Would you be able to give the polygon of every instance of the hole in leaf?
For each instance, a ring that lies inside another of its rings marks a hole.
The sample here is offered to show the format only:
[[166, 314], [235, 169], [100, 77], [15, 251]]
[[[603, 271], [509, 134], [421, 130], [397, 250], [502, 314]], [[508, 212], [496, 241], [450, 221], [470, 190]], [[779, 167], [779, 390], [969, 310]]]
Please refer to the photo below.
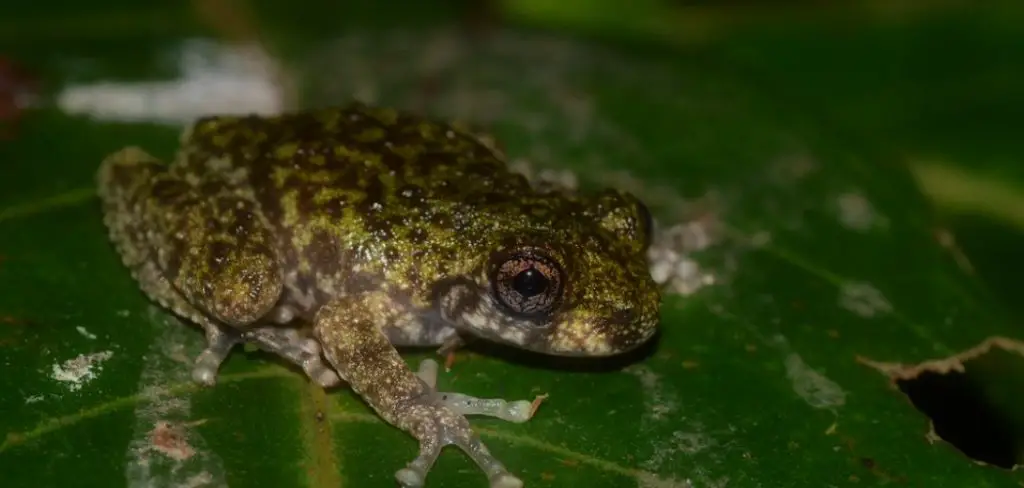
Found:
[[964, 362], [964, 372], [951, 371], [946, 373], [925, 370], [910, 379], [897, 379], [896, 384], [910, 399], [917, 409], [932, 419], [936, 434], [972, 459], [1003, 468], [1009, 469], [1024, 462], [1024, 409], [1020, 406], [1024, 397], [1024, 357], [999, 349], [995, 349]]

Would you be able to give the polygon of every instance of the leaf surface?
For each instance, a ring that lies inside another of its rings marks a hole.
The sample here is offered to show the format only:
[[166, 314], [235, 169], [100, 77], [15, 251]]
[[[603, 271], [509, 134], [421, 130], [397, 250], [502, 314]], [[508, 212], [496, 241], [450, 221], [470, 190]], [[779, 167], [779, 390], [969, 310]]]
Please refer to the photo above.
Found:
[[[613, 46], [509, 27], [470, 37], [444, 16], [410, 4], [391, 13], [368, 7], [324, 11], [339, 20], [304, 29], [283, 11], [256, 9], [302, 107], [342, 103], [352, 97], [471, 122], [496, 135], [512, 160], [527, 160], [535, 168], [570, 169], [585, 188], [616, 184], [647, 199], [662, 226], [690, 221], [711, 243], [691, 254], [700, 286], [665, 297], [662, 334], [648, 358], [585, 371], [560, 369], [526, 358], [487, 355], [487, 348], [462, 352], [438, 386], [480, 396], [516, 399], [550, 394], [534, 419], [523, 424], [473, 419], [492, 451], [529, 486], [685, 487], [826, 486], [898, 483], [920, 486], [1012, 486], [1022, 475], [973, 463], [946, 442], [928, 442], [929, 423], [872, 363], [914, 363], [951, 356], [991, 337], [1015, 333], [1005, 312], [935, 235], [933, 214], [903, 167], [868, 153], [696, 57], [635, 45]], [[0, 457], [5, 486], [312, 486], [391, 486], [393, 472], [416, 454], [414, 440], [382, 422], [347, 389], [325, 393], [272, 357], [239, 350], [225, 363], [219, 385], [209, 390], [189, 383], [189, 362], [202, 346], [202, 335], [146, 302], [109, 244], [92, 189], [95, 170], [105, 154], [131, 143], [166, 158], [174, 152], [179, 126], [128, 119], [92, 92], [90, 114], [70, 114], [54, 104], [30, 113], [0, 150], [5, 166], [0, 185], [0, 358], [4, 365]], [[57, 57], [45, 31], [36, 44], [24, 38], [10, 53], [33, 60], [48, 82], [47, 100], [61, 101], [76, 86], [112, 80], [122, 91], [155, 97], [152, 82], [182, 85], [188, 69], [178, 62], [198, 49], [229, 49], [213, 42], [197, 47], [198, 26], [163, 36], [131, 27], [92, 34]], [[427, 486], [485, 486], [486, 480], [466, 458], [450, 450], [431, 473]], [[411, 365], [431, 354], [409, 354]]]

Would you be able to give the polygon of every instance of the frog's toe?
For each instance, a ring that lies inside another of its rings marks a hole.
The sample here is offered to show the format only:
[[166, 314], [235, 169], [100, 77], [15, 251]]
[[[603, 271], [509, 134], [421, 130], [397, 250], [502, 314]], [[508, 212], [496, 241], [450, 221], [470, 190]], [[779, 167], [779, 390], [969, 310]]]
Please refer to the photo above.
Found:
[[209, 346], [196, 357], [192, 372], [192, 377], [194, 381], [206, 386], [213, 386], [216, 382], [220, 365], [221, 365], [228, 355], [233, 344], [216, 343]]
[[395, 473], [395, 475], [397, 480], [402, 488], [418, 488], [424, 486], [424, 479], [423, 474], [416, 470], [409, 468], [404, 468]]
[[[449, 445], [453, 445], [463, 451], [484, 472], [493, 488], [515, 488], [521, 486], [519, 479], [508, 472], [502, 463], [490, 453], [487, 447], [473, 431], [463, 415], [455, 411], [442, 401], [438, 395], [433, 393], [426, 397], [427, 402], [415, 404], [407, 417], [417, 419], [411, 430], [420, 442], [420, 454], [404, 468], [396, 473], [396, 477], [401, 482], [421, 483], [439, 455], [442, 448]], [[411, 484], [405, 486], [421, 486]]]
[[478, 437], [474, 435], [469, 440], [462, 440], [453, 442], [462, 450], [482, 469], [487, 476], [492, 488], [514, 488], [522, 486], [522, 482], [515, 476], [508, 472], [504, 466], [499, 460], [489, 453], [487, 448]]
[[396, 479], [403, 488], [419, 488], [423, 486], [425, 481], [426, 476], [436, 460], [440, 452], [440, 446], [434, 443], [429, 448], [421, 446], [421, 451], [419, 455], [405, 467], [397, 471], [395, 474]]
[[194, 381], [207, 386], [213, 386], [216, 382], [219, 368], [230, 353], [231, 349], [240, 341], [238, 335], [225, 330], [216, 324], [204, 324], [207, 340], [207, 346], [195, 359], [192, 375]]
[[254, 343], [262, 349], [282, 357], [301, 367], [310, 379], [322, 387], [329, 388], [340, 384], [341, 380], [338, 375], [321, 357], [321, 348], [318, 342], [294, 328], [283, 328], [271, 326], [264, 326], [255, 328], [244, 333], [243, 338], [248, 342]]
[[497, 399], [479, 398], [455, 392], [437, 392], [442, 401], [451, 408], [462, 415], [481, 415], [493, 417], [515, 423], [523, 423], [530, 419], [533, 413], [533, 402], [525, 400], [508, 401], [503, 399]]
[[518, 478], [509, 473], [505, 473], [495, 477], [490, 480], [490, 488], [523, 488], [523, 482]]
[[208, 364], [198, 363], [193, 367], [192, 374], [192, 379], [196, 382], [205, 386], [211, 386], [215, 385], [218, 371], [216, 366], [212, 366]]
[[[481, 415], [493, 417], [516, 423], [521, 423], [530, 419], [535, 411], [534, 402], [523, 400], [510, 401], [502, 399], [479, 398], [455, 392], [436, 392], [439, 399], [447, 406], [461, 415]], [[431, 388], [435, 388], [439, 366], [437, 362], [431, 359], [425, 359], [420, 363], [417, 373], [418, 377]]]
[[439, 365], [435, 360], [430, 359], [426, 359], [420, 362], [416, 375], [421, 380], [431, 388], [435, 388]]
[[[408, 466], [396, 472], [395, 476], [399, 483], [404, 488], [419, 488], [424, 486], [426, 473], [429, 469], [429, 465], [433, 464], [433, 460], [426, 460], [422, 454]], [[515, 476], [507, 472], [501, 472], [490, 477], [489, 484], [491, 488], [523, 488], [523, 482]]]
[[323, 388], [331, 388], [340, 385], [342, 381], [336, 372], [327, 367], [319, 358], [315, 358], [317, 365], [312, 365], [308, 367], [304, 366], [304, 370], [311, 379]]

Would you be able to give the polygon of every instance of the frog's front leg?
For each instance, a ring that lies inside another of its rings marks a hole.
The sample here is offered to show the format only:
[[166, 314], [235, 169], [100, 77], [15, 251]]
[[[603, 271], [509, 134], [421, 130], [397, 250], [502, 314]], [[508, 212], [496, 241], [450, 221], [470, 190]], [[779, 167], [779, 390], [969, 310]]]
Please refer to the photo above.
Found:
[[[534, 412], [536, 399], [534, 402], [523, 400], [510, 401], [497, 398], [479, 398], [456, 392], [436, 392], [442, 402], [460, 414], [465, 415], [481, 415], [493, 417], [516, 423], [523, 423], [530, 419]], [[431, 388], [435, 388], [439, 365], [434, 359], [424, 359], [420, 364], [416, 375]]]
[[340, 375], [383, 419], [416, 437], [420, 445], [419, 455], [404, 468], [396, 472], [396, 478], [405, 487], [420, 487], [444, 446], [455, 445], [465, 452], [486, 473], [492, 488], [519, 488], [523, 483], [509, 472], [489, 451], [472, 429], [464, 416], [443, 401], [438, 393], [409, 369], [382, 331], [385, 327], [415, 319], [412, 315], [396, 306], [385, 292], [375, 291], [358, 295], [337, 298], [319, 311], [314, 321], [314, 334], [320, 341], [324, 354]]
[[[436, 354], [447, 357], [446, 370], [450, 369], [450, 363], [455, 349], [464, 345], [467, 341], [461, 336], [447, 323], [433, 321], [425, 324], [420, 322], [410, 330], [402, 324], [396, 324], [383, 330], [390, 343], [398, 347], [430, 347], [442, 343]], [[454, 392], [438, 392], [440, 399], [458, 413], [465, 415], [482, 415], [494, 417], [513, 422], [520, 423], [527, 421], [533, 414], [537, 400], [531, 401], [524, 400], [510, 401], [502, 399], [485, 399]], [[425, 359], [420, 364], [416, 375], [431, 388], [435, 388], [438, 371], [438, 363], [431, 359]]]

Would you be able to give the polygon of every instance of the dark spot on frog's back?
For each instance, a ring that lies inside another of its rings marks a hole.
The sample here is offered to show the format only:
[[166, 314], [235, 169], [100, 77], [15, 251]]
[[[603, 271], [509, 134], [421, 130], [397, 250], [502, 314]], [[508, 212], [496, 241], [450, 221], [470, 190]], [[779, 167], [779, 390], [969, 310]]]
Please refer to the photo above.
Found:
[[316, 185], [306, 184], [299, 184], [290, 189], [295, 192], [295, 201], [296, 209], [299, 215], [306, 216], [313, 214], [317, 210], [323, 208], [323, 204], [318, 204], [315, 199], [317, 194], [320, 190]]
[[206, 266], [211, 274], [219, 273], [226, 267], [228, 259], [232, 250], [232, 245], [220, 240], [216, 240], [210, 243], [206, 254], [207, 258]]
[[399, 262], [402, 257], [402, 252], [398, 248], [392, 247], [388, 247], [384, 252], [384, 256], [387, 262]]
[[450, 229], [454, 228], [454, 222], [450, 214], [444, 213], [435, 213], [430, 216], [429, 223], [431, 226], [440, 229]]
[[377, 206], [383, 204], [384, 191], [385, 191], [384, 185], [376, 175], [373, 175], [360, 181], [360, 187], [365, 194], [360, 204], [366, 207], [360, 209], [366, 211], [375, 211]]
[[339, 246], [334, 236], [324, 231], [316, 231], [313, 235], [309, 243], [303, 251], [312, 266], [320, 274], [336, 274], [342, 267], [345, 259]]
[[343, 217], [345, 208], [349, 205], [348, 199], [343, 196], [334, 196], [320, 203], [319, 206], [320, 211], [332, 218], [339, 219]]
[[408, 238], [411, 244], [417, 247], [417, 249], [413, 251], [414, 256], [423, 254], [423, 250], [418, 248], [425, 243], [428, 236], [428, 233], [421, 227], [415, 227], [409, 232]]
[[395, 147], [388, 142], [382, 142], [375, 145], [375, 153], [378, 154], [384, 167], [390, 171], [399, 174], [408, 174], [417, 168], [410, 168], [406, 159], [393, 151], [392, 147]]

